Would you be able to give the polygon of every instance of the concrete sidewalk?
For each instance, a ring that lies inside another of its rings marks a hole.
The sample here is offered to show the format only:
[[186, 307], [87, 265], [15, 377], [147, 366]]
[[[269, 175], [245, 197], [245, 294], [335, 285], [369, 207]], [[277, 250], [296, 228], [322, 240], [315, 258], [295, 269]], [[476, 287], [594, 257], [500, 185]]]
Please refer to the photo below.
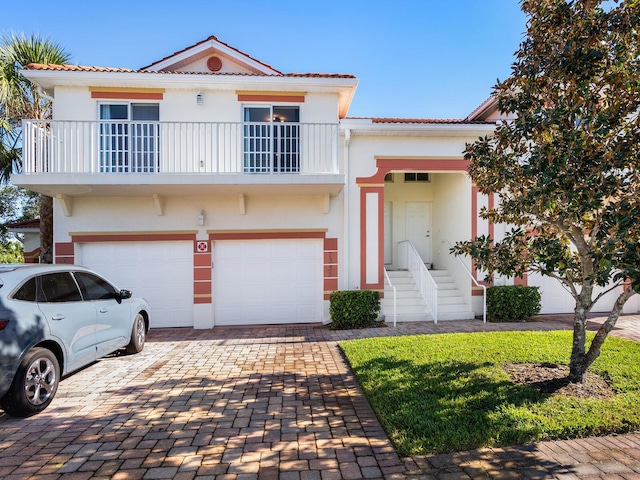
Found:
[[[64, 380], [52, 405], [39, 416], [18, 420], [0, 413], [0, 478], [113, 478], [117, 479], [158, 478], [280, 479], [431, 478], [445, 479], [486, 478], [640, 478], [640, 433], [572, 441], [547, 442], [521, 447], [493, 449], [427, 457], [398, 458], [338, 349], [337, 342], [342, 339], [385, 335], [525, 329], [547, 330], [571, 327], [567, 317], [540, 317], [539, 321], [520, 324], [483, 324], [477, 321], [402, 324], [398, 327], [335, 332], [321, 325], [217, 328], [212, 330], [170, 329], [153, 330], [142, 355], [112, 355]], [[614, 334], [640, 342], [640, 317], [622, 317]]]

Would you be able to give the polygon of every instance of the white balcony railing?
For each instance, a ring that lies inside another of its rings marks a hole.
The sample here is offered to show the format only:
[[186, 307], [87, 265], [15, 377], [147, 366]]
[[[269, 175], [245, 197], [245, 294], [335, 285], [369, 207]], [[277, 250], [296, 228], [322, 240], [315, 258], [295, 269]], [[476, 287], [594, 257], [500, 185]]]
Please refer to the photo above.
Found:
[[57, 121], [23, 120], [23, 174], [53, 173], [142, 173], [151, 174], [174, 173], [234, 174], [338, 174], [338, 124], [282, 123], [131, 122], [119, 121]]

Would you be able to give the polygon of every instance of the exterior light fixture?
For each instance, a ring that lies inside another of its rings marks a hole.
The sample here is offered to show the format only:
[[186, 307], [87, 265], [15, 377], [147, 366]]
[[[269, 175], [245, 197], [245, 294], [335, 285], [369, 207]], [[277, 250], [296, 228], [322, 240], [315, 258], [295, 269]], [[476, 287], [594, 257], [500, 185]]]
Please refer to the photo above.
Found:
[[196, 103], [198, 106], [202, 106], [204, 102], [204, 96], [201, 91], [196, 96]]
[[203, 226], [205, 222], [206, 217], [206, 213], [203, 208], [198, 216], [198, 224], [201, 226]]

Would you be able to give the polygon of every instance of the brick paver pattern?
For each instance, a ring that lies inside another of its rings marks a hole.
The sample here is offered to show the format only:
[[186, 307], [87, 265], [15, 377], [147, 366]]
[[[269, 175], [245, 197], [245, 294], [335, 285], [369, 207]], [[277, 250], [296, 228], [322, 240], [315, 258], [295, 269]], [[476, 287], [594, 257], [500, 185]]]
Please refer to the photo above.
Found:
[[[367, 479], [567, 478], [640, 479], [640, 433], [474, 451], [425, 457], [399, 458], [362, 393], [336, 344], [343, 339], [373, 336], [526, 329], [546, 330], [571, 328], [568, 317], [543, 316], [538, 321], [518, 324], [484, 324], [478, 320], [399, 324], [397, 328], [380, 328], [338, 332], [321, 325], [216, 328], [212, 330], [152, 329], [143, 353], [136, 355], [113, 354], [63, 380], [53, 403], [43, 413], [28, 419], [14, 419], [0, 412], [0, 479], [66, 479], [111, 478], [116, 479], [209, 478], [247, 480], [288, 479], [296, 480]], [[640, 342], [640, 316], [622, 317], [613, 333]]]

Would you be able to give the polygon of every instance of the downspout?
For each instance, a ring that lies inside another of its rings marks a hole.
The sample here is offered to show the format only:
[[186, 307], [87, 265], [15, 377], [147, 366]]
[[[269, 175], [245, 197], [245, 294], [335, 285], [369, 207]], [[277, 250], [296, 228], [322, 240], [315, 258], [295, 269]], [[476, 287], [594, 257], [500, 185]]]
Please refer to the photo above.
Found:
[[350, 201], [349, 194], [350, 190], [349, 163], [349, 146], [351, 134], [350, 128], [345, 130], [344, 151], [344, 166], [345, 176], [344, 201], [344, 209], [343, 207], [344, 215], [344, 242], [345, 246], [344, 251], [345, 281], [346, 289], [350, 289], [350, 271], [349, 256], [350, 247], [349, 238], [349, 219]]
[[37, 91], [39, 95], [49, 101], [53, 104], [54, 98], [46, 93], [39, 84], [38, 86], [37, 84]]

